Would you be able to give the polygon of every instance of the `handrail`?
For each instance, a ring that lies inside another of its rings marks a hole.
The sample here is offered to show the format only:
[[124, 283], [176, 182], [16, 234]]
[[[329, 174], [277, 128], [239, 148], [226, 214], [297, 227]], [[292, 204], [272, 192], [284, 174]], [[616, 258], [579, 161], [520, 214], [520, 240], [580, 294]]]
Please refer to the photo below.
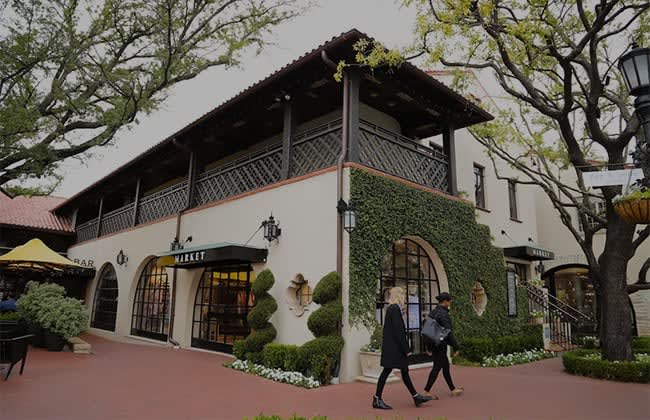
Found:
[[550, 305], [557, 307], [565, 313], [569, 314], [576, 321], [582, 320], [588, 322], [594, 322], [594, 319], [590, 316], [580, 311], [576, 308], [560, 300], [556, 297], [551, 295], [546, 295], [539, 287], [527, 282], [523, 284], [532, 292], [544, 298], [548, 299]]
[[185, 188], [187, 184], [187, 180], [185, 180], [167, 187], [163, 189], [142, 197], [141, 202], [140, 200], [139, 206], [146, 204], [158, 198], [172, 193], [179, 189]]
[[392, 142], [396, 144], [410, 148], [417, 152], [445, 163], [449, 162], [447, 156], [432, 148], [418, 143], [415, 140], [398, 133], [391, 131], [377, 125], [364, 120], [360, 120], [360, 128], [371, 131], [380, 136], [384, 139]]
[[103, 221], [111, 217], [124, 212], [131, 211], [133, 210], [133, 203], [129, 203], [129, 204], [123, 206], [109, 212], [105, 213], [102, 217]]
[[274, 144], [254, 152], [252, 152], [237, 159], [223, 164], [217, 167], [204, 172], [197, 177], [197, 181], [201, 181], [238, 168], [253, 162], [257, 161], [274, 154], [282, 150], [282, 144], [274, 143]]
[[97, 223], [98, 222], [98, 218], [96, 217], [92, 219], [90, 219], [90, 220], [78, 225], [76, 229], [77, 230], [85, 228]]

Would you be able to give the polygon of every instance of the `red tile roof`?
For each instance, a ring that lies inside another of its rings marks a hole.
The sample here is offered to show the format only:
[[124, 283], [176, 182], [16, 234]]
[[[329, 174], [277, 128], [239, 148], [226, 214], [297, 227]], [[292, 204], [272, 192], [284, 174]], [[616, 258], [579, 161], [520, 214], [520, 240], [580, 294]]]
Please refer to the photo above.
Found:
[[4, 225], [50, 231], [70, 233], [74, 232], [70, 223], [66, 218], [55, 215], [51, 210], [66, 200], [65, 198], [50, 196], [36, 196], [30, 197], [24, 196], [20, 196], [9, 199], [1, 193], [0, 196], [0, 225]]

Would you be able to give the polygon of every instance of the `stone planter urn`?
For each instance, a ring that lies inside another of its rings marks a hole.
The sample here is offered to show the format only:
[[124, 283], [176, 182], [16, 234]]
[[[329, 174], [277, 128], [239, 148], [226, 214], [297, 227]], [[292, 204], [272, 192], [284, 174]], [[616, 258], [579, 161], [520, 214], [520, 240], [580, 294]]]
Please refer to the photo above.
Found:
[[650, 198], [641, 198], [639, 199], [623, 200], [617, 201], [614, 205], [614, 209], [619, 216], [628, 223], [633, 224], [646, 224], [650, 223]]
[[[371, 352], [359, 351], [362, 372], [363, 376], [356, 378], [361, 381], [373, 383], [377, 383], [379, 377], [383, 369], [380, 363], [381, 357], [381, 352]], [[387, 382], [397, 381], [398, 379], [395, 375], [391, 373], [388, 378]]]
[[544, 317], [532, 317], [530, 323], [533, 325], [542, 325], [544, 322]]

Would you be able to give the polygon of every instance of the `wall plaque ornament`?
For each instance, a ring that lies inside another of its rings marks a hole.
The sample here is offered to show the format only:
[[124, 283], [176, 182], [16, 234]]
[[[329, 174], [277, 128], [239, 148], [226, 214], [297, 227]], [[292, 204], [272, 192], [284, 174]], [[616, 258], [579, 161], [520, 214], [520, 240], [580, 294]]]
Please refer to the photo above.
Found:
[[485, 311], [487, 304], [487, 296], [485, 290], [480, 282], [476, 282], [473, 287], [471, 293], [471, 298], [472, 306], [474, 310], [478, 316], [482, 316]]
[[302, 274], [298, 273], [290, 283], [290, 285], [287, 289], [287, 302], [289, 305], [290, 310], [292, 310], [297, 317], [301, 317], [308, 308], [308, 307], [312, 302], [312, 290], [307, 281]]

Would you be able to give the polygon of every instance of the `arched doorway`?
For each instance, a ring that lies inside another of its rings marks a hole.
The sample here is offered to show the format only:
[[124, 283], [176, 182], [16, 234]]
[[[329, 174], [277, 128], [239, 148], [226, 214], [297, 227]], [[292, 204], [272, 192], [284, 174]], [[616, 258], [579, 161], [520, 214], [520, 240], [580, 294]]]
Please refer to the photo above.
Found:
[[574, 308], [580, 312], [595, 319], [596, 315], [596, 296], [589, 270], [589, 266], [582, 264], [569, 264], [555, 267], [542, 274], [543, 278], [551, 296], [553, 296], [562, 302]]
[[[420, 333], [423, 321], [428, 314], [437, 304], [435, 298], [441, 291], [441, 283], [438, 271], [430, 254], [432, 248], [422, 240], [410, 237], [404, 237], [392, 243], [382, 262], [381, 271], [378, 283], [377, 298], [376, 304], [378, 321], [383, 324], [384, 314], [387, 304], [388, 290], [393, 287], [402, 287], [407, 293], [407, 308], [403, 314], [407, 329], [407, 334], [414, 354], [411, 359], [410, 363], [417, 363], [424, 359], [425, 348]], [[446, 292], [446, 280], [443, 286]]]
[[165, 268], [157, 265], [157, 259], [153, 258], [147, 263], [141, 272], [134, 298], [134, 305], [132, 314], [131, 333], [130, 334], [162, 341], [166, 341], [168, 337], [169, 325], [170, 288], [167, 273]]
[[114, 332], [115, 330], [118, 302], [118, 293], [119, 295], [117, 276], [114, 268], [112, 264], [106, 263], [100, 272], [98, 279], [94, 297], [93, 312], [92, 316], [91, 327]]
[[206, 268], [202, 276], [196, 293], [192, 322], [192, 346], [212, 350], [231, 353], [234, 342], [244, 338], [251, 332], [247, 322], [247, 315], [254, 302], [251, 286], [255, 276], [249, 264], [234, 264], [232, 265], [222, 265]]

